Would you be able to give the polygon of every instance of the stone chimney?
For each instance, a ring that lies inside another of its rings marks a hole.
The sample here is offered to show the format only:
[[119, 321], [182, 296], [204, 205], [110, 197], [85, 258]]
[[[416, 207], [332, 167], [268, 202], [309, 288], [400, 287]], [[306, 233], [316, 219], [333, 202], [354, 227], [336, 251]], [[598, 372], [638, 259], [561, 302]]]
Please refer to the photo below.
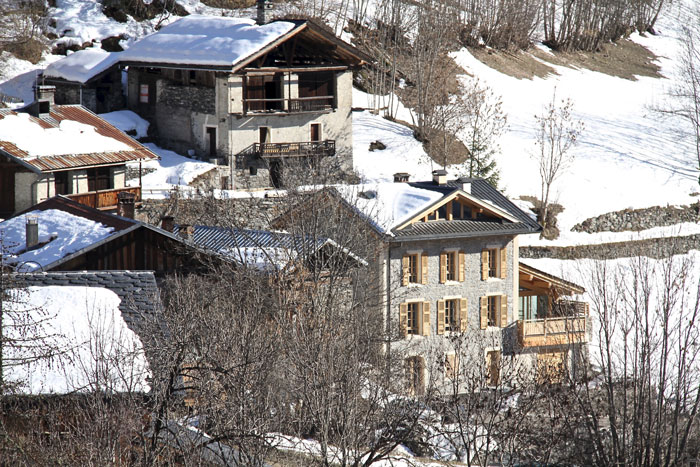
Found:
[[28, 107], [30, 114], [36, 117], [48, 116], [55, 102], [54, 98], [56, 89], [55, 86], [34, 84], [34, 90], [36, 98], [34, 102]]
[[39, 231], [38, 216], [26, 216], [26, 228], [25, 232], [26, 238], [26, 249], [28, 250], [38, 245], [39, 241]]
[[128, 218], [134, 219], [135, 205], [135, 194], [125, 191], [117, 193], [118, 202], [117, 207], [117, 215]]
[[408, 183], [409, 181], [410, 174], [408, 173], [402, 172], [398, 172], [393, 175], [394, 179], [394, 183]]
[[433, 178], [433, 182], [436, 184], [441, 185], [445, 185], [447, 182], [447, 171], [443, 169], [437, 169], [439, 170], [435, 170], [432, 172]]
[[266, 24], [269, 20], [268, 16], [273, 7], [272, 3], [267, 0], [257, 0], [256, 2], [257, 6], [257, 10], [256, 25], [262, 25]]
[[174, 230], [174, 217], [172, 216], [167, 215], [162, 217], [161, 222], [161, 228], [164, 230], [172, 233]]

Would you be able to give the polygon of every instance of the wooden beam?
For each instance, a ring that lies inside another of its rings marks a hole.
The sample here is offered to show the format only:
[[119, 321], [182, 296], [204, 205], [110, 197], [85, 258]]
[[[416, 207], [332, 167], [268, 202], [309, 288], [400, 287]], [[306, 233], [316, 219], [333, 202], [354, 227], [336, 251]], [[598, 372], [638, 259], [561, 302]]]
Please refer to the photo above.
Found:
[[288, 68], [284, 67], [264, 67], [246, 68], [240, 71], [250, 75], [261, 74], [271, 74], [281, 72], [308, 72], [331, 71], [343, 71], [348, 69], [348, 66], [338, 65], [330, 65], [328, 66], [293, 67]]

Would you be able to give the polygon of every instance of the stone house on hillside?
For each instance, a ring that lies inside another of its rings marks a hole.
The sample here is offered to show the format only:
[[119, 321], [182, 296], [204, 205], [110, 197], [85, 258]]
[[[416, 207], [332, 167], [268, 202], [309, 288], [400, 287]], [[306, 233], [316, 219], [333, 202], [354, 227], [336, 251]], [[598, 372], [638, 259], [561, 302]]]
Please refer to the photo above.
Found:
[[[520, 377], [560, 381], [566, 369], [574, 378], [586, 369], [588, 342], [587, 305], [581, 301], [564, 300], [565, 296], [583, 294], [583, 288], [519, 262], [518, 235], [540, 232], [541, 228], [533, 219], [482, 179], [463, 179], [448, 181], [445, 172], [437, 170], [432, 181], [387, 183], [369, 186], [340, 186], [320, 192], [362, 219], [376, 235], [379, 253], [371, 263], [372, 272], [386, 292], [382, 313], [387, 327], [393, 333], [392, 350], [404, 354], [410, 393], [420, 393], [429, 383], [443, 392], [450, 390], [451, 383], [461, 366], [471, 365], [470, 374], [481, 371], [480, 387], [516, 383]], [[508, 372], [501, 367], [506, 359], [510, 362]], [[281, 227], [289, 213], [276, 221]], [[291, 215], [304, 215], [301, 210]], [[517, 375], [509, 369], [517, 367]]]
[[38, 91], [39, 98], [36, 102], [21, 110], [0, 109], [0, 218], [6, 217], [56, 195], [64, 195], [84, 204], [101, 209], [115, 209], [117, 205], [117, 193], [128, 192], [139, 202], [141, 193], [140, 186], [126, 186], [126, 164], [158, 159], [156, 155], [138, 142], [80, 105], [54, 105], [52, 86], [39, 86]]
[[[346, 172], [352, 170], [352, 71], [367, 62], [370, 58], [309, 19], [254, 23], [250, 20], [192, 15], [181, 19], [138, 41], [125, 51], [94, 59], [90, 66], [91, 57], [66, 65], [63, 60], [49, 66], [42, 77], [62, 89], [76, 84], [76, 75], [83, 81], [112, 76], [110, 70], [126, 68], [128, 76], [126, 89], [121, 90], [114, 79], [100, 89], [126, 93], [126, 107], [150, 121], [160, 143], [176, 151], [205, 159], [226, 161], [229, 170], [222, 172], [221, 186], [227, 188], [261, 188], [284, 185], [284, 166], [313, 166], [320, 158]], [[105, 96], [102, 101], [114, 103], [118, 100]]]

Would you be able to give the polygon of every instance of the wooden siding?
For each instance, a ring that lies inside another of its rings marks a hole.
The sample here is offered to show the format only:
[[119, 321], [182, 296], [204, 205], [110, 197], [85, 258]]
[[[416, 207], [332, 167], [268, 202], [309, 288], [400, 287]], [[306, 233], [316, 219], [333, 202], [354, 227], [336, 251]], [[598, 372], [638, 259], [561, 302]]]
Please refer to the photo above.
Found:
[[554, 346], [558, 346], [588, 342], [587, 323], [587, 313], [578, 315], [563, 317], [556, 317], [534, 320], [520, 320], [517, 322], [518, 338], [521, 347]]
[[113, 209], [117, 207], [118, 200], [117, 197], [118, 193], [123, 192], [133, 193], [136, 197], [135, 202], [141, 202], [141, 187], [124, 187], [124, 188], [101, 190], [83, 193], [67, 195], [66, 196], [74, 201], [96, 209]]

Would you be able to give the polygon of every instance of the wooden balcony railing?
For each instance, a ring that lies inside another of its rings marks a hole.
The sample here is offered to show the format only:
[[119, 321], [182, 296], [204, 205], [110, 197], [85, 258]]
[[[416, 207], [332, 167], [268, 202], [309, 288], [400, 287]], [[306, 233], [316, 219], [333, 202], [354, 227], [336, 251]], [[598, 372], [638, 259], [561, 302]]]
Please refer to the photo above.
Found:
[[126, 187], [115, 189], [103, 190], [74, 194], [64, 195], [67, 197], [77, 202], [93, 208], [105, 210], [116, 208], [118, 203], [117, 195], [121, 192], [128, 192], [136, 195], [135, 202], [141, 202], [141, 187]]
[[[565, 345], [579, 343], [584, 343], [588, 341], [587, 324], [587, 312], [579, 314], [533, 320], [519, 320], [517, 323], [519, 344], [523, 347]], [[587, 304], [582, 302], [575, 302], [580, 304], [587, 310]]]
[[244, 113], [273, 113], [277, 112], [286, 113], [323, 112], [334, 110], [335, 96], [315, 96], [313, 97], [307, 97], [284, 99], [286, 98], [244, 99]]

